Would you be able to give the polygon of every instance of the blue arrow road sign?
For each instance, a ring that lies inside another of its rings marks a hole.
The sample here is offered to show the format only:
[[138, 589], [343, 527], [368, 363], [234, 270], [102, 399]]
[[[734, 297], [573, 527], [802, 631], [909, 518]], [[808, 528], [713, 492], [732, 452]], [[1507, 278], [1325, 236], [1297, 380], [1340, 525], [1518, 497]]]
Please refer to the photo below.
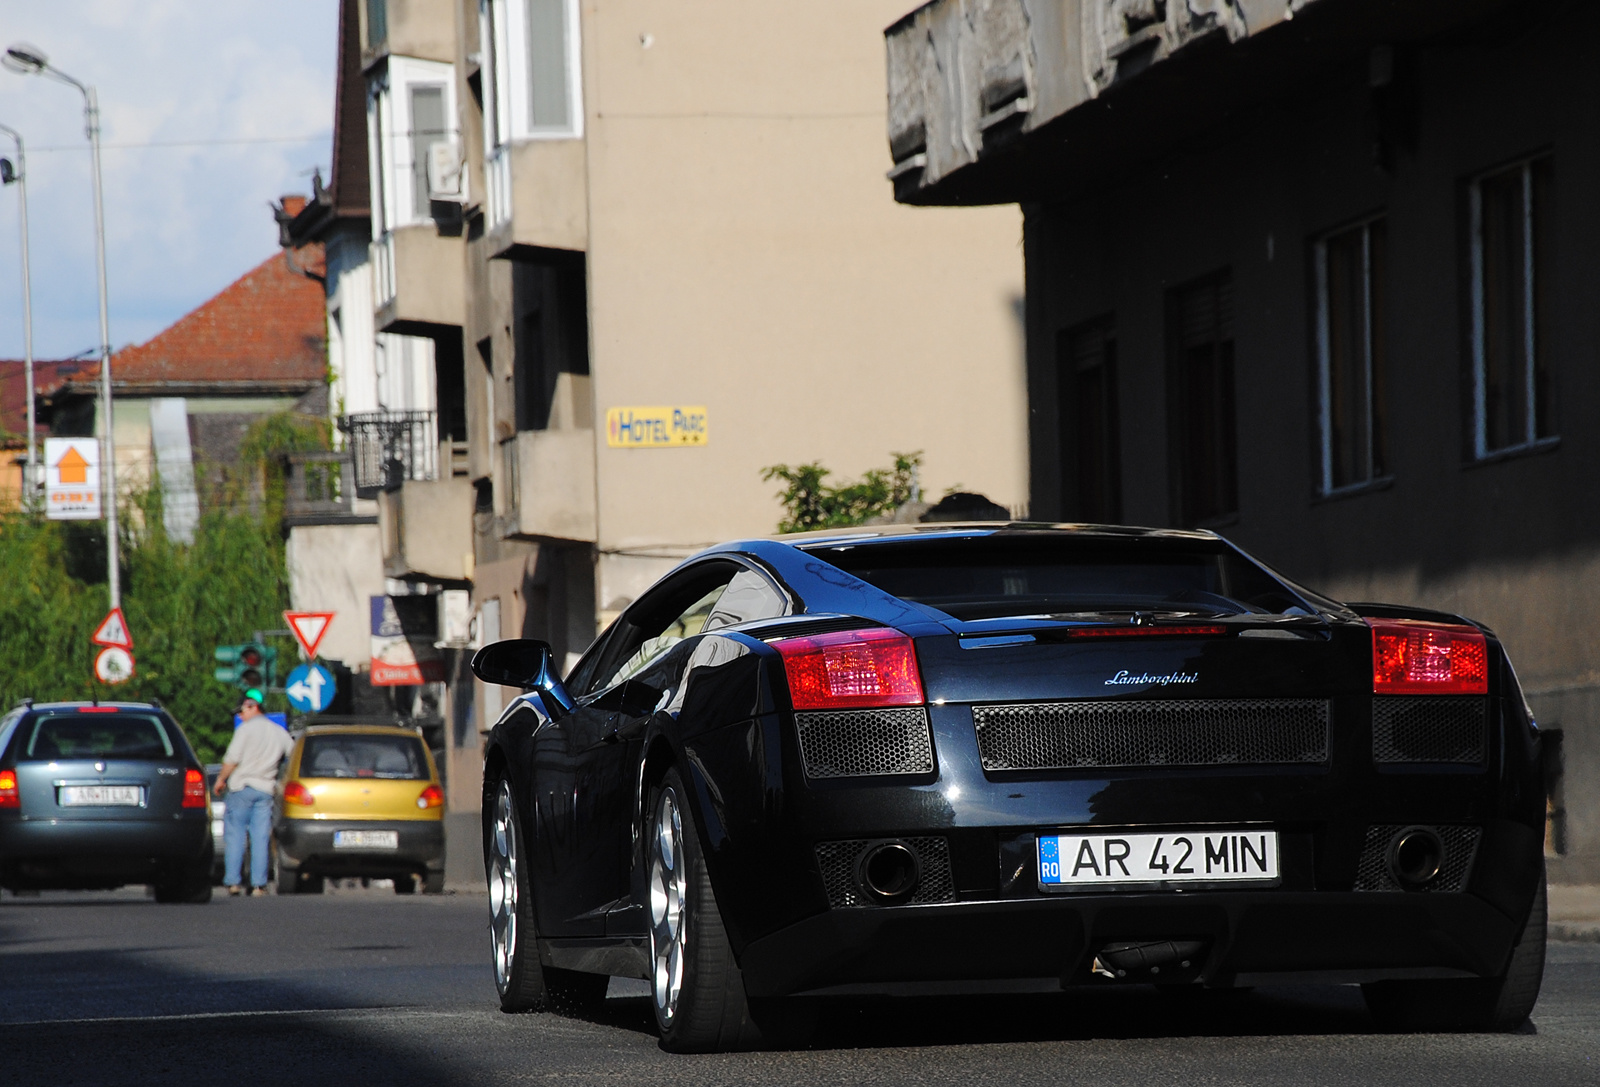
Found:
[[297, 710], [304, 713], [320, 713], [332, 703], [335, 692], [335, 682], [333, 676], [318, 663], [300, 664], [289, 674], [285, 690], [291, 704]]

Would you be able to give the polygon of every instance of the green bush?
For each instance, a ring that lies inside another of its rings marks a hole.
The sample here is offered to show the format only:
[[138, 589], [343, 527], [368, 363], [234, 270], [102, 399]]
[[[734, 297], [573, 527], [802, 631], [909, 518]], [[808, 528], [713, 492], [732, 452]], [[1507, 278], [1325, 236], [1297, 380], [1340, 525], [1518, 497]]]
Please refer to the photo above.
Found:
[[[289, 600], [283, 533], [280, 453], [294, 449], [326, 447], [326, 433], [292, 419], [269, 417], [250, 429], [236, 479], [263, 478], [266, 502], [244, 503], [237, 492], [206, 501], [192, 544], [173, 544], [163, 530], [160, 486], [124, 498], [121, 525], [122, 605], [134, 643], [135, 677], [111, 688], [94, 680], [93, 663], [98, 649], [89, 639], [108, 609], [103, 523], [51, 521], [19, 509], [0, 512], [0, 710], [20, 700], [157, 699], [180, 721], [203, 759], [215, 762], [228, 741], [238, 691], [213, 679], [215, 645], [247, 642], [256, 630], [280, 628]], [[274, 639], [279, 652], [279, 683], [296, 659], [291, 639]], [[285, 706], [282, 695], [268, 695], [270, 711]]]
[[783, 480], [784, 486], [777, 496], [788, 514], [778, 527], [780, 533], [858, 525], [875, 516], [893, 514], [895, 510], [913, 497], [923, 452], [892, 453], [893, 466], [869, 470], [859, 481], [833, 486], [824, 481], [831, 472], [816, 461], [794, 467], [782, 464], [762, 468], [763, 481]]

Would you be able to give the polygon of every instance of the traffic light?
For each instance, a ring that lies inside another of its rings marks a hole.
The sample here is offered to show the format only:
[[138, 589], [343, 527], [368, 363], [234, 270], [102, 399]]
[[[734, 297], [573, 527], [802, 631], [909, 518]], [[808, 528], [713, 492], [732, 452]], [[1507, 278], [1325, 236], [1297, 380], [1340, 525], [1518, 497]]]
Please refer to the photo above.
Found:
[[239, 645], [227, 645], [215, 647], [214, 657], [225, 666], [214, 669], [214, 678], [219, 681], [232, 684], [242, 690], [253, 688], [263, 689], [276, 686], [276, 665], [277, 649], [253, 642]]

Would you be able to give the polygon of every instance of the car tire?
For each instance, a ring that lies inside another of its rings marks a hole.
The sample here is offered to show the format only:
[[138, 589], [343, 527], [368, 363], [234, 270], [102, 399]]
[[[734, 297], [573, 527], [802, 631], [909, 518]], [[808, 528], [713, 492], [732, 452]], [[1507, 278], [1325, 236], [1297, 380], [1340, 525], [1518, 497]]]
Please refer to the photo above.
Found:
[[407, 873], [402, 875], [398, 875], [393, 878], [394, 892], [398, 895], [411, 895], [415, 893], [417, 880], [415, 874]]
[[741, 971], [734, 957], [718, 907], [684, 786], [676, 769], [670, 769], [652, 792], [646, 843], [651, 1000], [663, 1048], [671, 1052], [711, 1052], [754, 1048], [764, 1041], [745, 992]]
[[1547, 886], [1542, 871], [1530, 914], [1504, 974], [1497, 978], [1397, 981], [1364, 984], [1361, 989], [1370, 1012], [1384, 1029], [1400, 1032], [1460, 1031], [1483, 1032], [1512, 1032], [1525, 1024], [1538, 999], [1544, 967], [1547, 935]]
[[501, 777], [492, 788], [493, 803], [485, 807], [485, 863], [491, 909], [490, 933], [496, 984], [503, 1012], [550, 1011], [574, 1012], [588, 1010], [604, 999], [610, 977], [550, 967], [540, 963], [526, 839], [509, 780]]

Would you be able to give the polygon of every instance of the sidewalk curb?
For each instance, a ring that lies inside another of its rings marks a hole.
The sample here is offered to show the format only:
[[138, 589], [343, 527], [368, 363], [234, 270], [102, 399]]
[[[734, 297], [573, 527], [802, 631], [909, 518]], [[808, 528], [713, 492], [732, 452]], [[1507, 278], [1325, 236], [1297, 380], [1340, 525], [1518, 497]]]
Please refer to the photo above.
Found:
[[1548, 939], [1556, 941], [1575, 942], [1600, 943], [1600, 922], [1567, 922], [1553, 921], [1548, 923]]

